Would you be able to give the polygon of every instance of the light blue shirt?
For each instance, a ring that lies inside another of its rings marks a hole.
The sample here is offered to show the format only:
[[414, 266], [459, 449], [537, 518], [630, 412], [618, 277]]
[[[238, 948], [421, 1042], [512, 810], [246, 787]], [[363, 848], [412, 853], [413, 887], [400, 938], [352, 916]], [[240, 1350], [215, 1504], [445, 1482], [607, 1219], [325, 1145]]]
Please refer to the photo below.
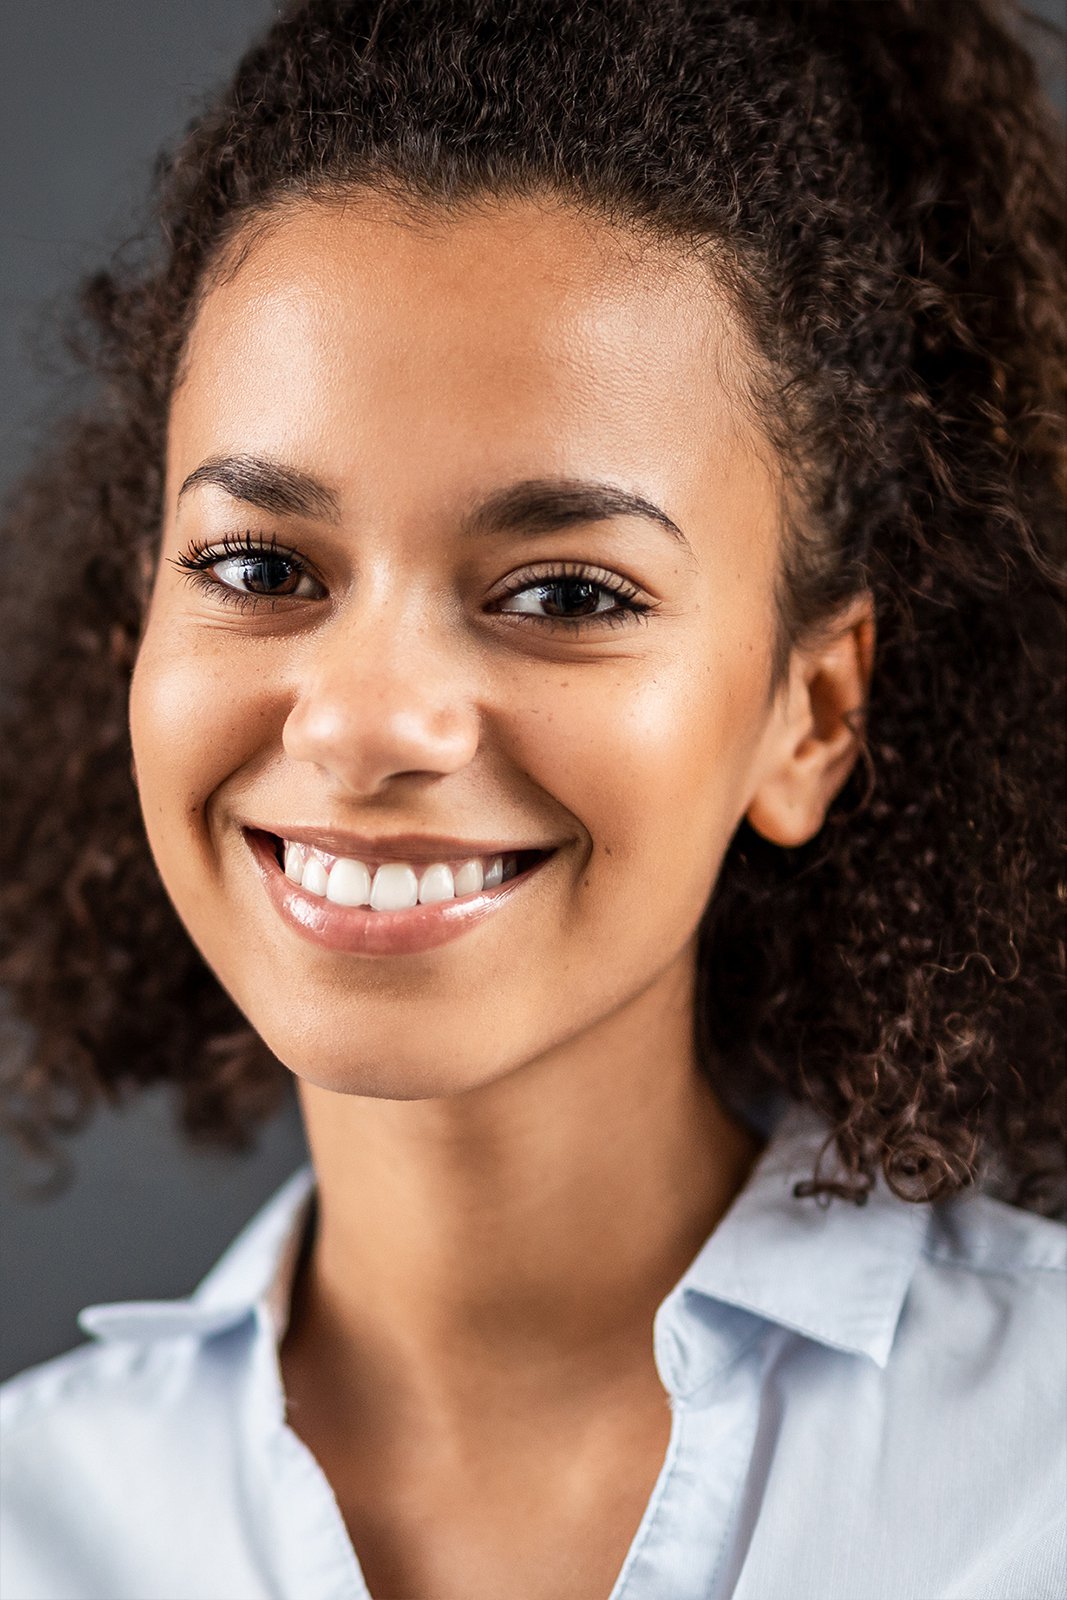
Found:
[[[740, 1195], [657, 1311], [651, 1332], [655, 1361], [673, 1417], [667, 1455], [609, 1600], [1064, 1600], [1067, 1577], [1067, 1227], [977, 1194], [926, 1207], [896, 1200], [879, 1182], [865, 1207], [792, 1198], [791, 1183], [810, 1172], [824, 1129], [810, 1109], [789, 1106]], [[309, 1167], [297, 1172], [245, 1229], [189, 1300], [88, 1307], [79, 1321], [98, 1340], [20, 1375], [0, 1394], [0, 1597], [4, 1600], [362, 1600], [369, 1594], [327, 1478], [286, 1421], [277, 1352], [315, 1182]]]

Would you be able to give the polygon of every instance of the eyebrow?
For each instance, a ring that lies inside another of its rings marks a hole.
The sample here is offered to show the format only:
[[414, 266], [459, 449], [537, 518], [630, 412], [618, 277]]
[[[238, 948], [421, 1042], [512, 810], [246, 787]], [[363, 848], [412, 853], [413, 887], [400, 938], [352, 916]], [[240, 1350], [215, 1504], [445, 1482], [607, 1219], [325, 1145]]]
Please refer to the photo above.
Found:
[[312, 476], [272, 460], [249, 455], [210, 457], [186, 477], [178, 492], [177, 503], [193, 488], [202, 484], [211, 484], [221, 488], [234, 498], [279, 515], [324, 517], [336, 521], [340, 514], [340, 503], [334, 491]]
[[[637, 516], [665, 530], [692, 554], [688, 539], [675, 522], [652, 500], [610, 484], [567, 478], [540, 478], [521, 481], [491, 493], [462, 518], [460, 531], [469, 536], [550, 534], [584, 523], [600, 522], [621, 516]], [[332, 521], [340, 520], [340, 500], [334, 489], [312, 476], [269, 459], [248, 455], [209, 458], [187, 476], [178, 492], [177, 501], [198, 484], [213, 484], [239, 500], [275, 514], [325, 517]]]
[[484, 536], [492, 533], [523, 534], [552, 533], [578, 524], [603, 521], [620, 516], [638, 516], [662, 528], [689, 550], [689, 543], [681, 529], [662, 509], [644, 497], [609, 484], [562, 478], [525, 480], [493, 493], [480, 503], [463, 521], [464, 532]]

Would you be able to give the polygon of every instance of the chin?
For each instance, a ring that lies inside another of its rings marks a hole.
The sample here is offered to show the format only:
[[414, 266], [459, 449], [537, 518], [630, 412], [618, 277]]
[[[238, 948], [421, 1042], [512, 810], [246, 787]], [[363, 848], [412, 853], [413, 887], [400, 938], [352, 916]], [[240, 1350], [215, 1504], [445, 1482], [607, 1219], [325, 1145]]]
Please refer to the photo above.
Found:
[[469, 1041], [452, 1054], [431, 1031], [431, 1045], [408, 1042], [401, 1046], [375, 1048], [354, 1042], [342, 1050], [323, 1041], [321, 1049], [316, 1049], [312, 1039], [271, 1039], [266, 1033], [262, 1034], [270, 1049], [298, 1080], [312, 1087], [340, 1094], [401, 1101], [448, 1098], [482, 1086], [506, 1074], [508, 1067], [497, 1058], [492, 1061], [472, 1059]]

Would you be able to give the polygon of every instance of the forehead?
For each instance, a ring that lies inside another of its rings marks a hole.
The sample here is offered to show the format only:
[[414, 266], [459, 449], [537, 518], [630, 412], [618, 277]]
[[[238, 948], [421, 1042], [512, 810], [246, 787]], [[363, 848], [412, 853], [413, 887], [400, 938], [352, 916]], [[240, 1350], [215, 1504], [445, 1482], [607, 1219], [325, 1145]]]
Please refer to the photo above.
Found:
[[230, 448], [305, 461], [341, 484], [418, 469], [425, 482], [439, 485], [473, 467], [480, 478], [596, 469], [686, 498], [737, 449], [752, 451], [757, 444], [741, 403], [746, 357], [741, 331], [703, 261], [667, 243], [549, 201], [494, 203], [454, 216], [399, 207], [378, 196], [288, 205], [251, 226], [206, 294], [194, 324], [172, 413], [172, 445], [184, 460]]

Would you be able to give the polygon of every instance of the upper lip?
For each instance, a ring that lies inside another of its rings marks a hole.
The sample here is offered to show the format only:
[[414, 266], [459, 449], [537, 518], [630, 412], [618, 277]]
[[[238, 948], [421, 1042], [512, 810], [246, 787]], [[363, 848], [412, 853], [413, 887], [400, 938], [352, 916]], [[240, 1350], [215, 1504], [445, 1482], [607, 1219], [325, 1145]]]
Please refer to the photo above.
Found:
[[269, 833], [278, 838], [316, 848], [327, 854], [357, 860], [393, 860], [424, 863], [534, 851], [545, 852], [557, 847], [551, 843], [461, 839], [454, 837], [412, 833], [387, 836], [363, 836], [344, 831], [306, 827], [300, 825], [247, 823], [247, 831]]

